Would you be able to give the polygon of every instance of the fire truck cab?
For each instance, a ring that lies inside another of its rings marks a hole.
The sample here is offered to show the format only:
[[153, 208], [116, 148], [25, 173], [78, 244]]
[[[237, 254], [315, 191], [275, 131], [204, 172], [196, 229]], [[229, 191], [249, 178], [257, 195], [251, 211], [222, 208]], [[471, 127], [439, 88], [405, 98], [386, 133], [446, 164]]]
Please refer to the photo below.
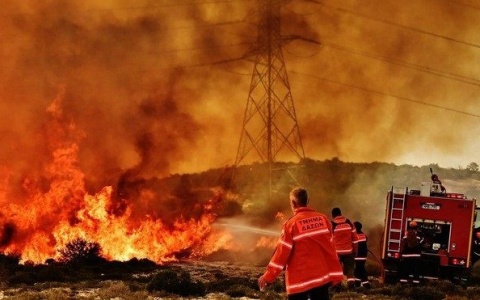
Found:
[[476, 221], [478, 226], [477, 214], [480, 209], [476, 204], [476, 200], [467, 198], [464, 194], [454, 193], [447, 193], [438, 183], [430, 182], [423, 182], [420, 189], [397, 188], [393, 187], [387, 194], [384, 232], [382, 244], [382, 260], [384, 271], [384, 281], [389, 284], [398, 282], [398, 270], [402, 263], [401, 242], [409, 223], [414, 220], [417, 224], [417, 230], [422, 250], [421, 255], [420, 280], [448, 279], [455, 283], [466, 284], [470, 277], [472, 266], [476, 259], [475, 253], [472, 249], [478, 242], [477, 232], [480, 231], [480, 227], [475, 227]]

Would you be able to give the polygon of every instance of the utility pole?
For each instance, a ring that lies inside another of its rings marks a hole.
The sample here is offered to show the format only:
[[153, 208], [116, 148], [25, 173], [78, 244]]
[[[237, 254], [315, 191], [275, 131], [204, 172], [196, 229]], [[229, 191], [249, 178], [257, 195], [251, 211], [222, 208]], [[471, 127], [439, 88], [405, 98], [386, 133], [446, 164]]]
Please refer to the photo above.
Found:
[[269, 163], [270, 167], [270, 192], [271, 190], [271, 172], [272, 164], [280, 158], [290, 159], [293, 153], [299, 160], [305, 157], [289, 82], [282, 51], [281, 20], [281, 0], [258, 0], [259, 18], [257, 44], [257, 50], [246, 107], [235, 165], [238, 166], [246, 156], [252, 152], [256, 152], [261, 161]]

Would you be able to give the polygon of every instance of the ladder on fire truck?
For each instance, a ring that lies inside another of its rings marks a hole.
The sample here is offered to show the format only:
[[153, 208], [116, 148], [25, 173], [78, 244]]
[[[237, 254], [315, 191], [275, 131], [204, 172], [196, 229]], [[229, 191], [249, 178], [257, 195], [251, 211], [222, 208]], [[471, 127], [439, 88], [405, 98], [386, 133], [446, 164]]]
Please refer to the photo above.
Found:
[[403, 222], [405, 207], [405, 201], [408, 190], [408, 188], [394, 188], [392, 185], [390, 200], [390, 206], [389, 225], [387, 244], [387, 251], [400, 253], [400, 245], [402, 237], [403, 232]]

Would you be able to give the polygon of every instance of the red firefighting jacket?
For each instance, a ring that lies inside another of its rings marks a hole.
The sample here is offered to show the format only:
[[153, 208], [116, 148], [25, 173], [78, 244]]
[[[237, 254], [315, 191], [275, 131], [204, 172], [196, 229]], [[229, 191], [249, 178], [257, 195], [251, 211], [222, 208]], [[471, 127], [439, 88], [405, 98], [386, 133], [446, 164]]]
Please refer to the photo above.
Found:
[[286, 221], [282, 228], [282, 232], [275, 251], [271, 259], [263, 276], [266, 282], [272, 283], [279, 274], [285, 269], [285, 281], [287, 294], [293, 294], [300, 293], [325, 284], [330, 283], [336, 284], [342, 281], [343, 277], [343, 271], [334, 248], [331, 230], [331, 224], [325, 215], [319, 213], [308, 207], [302, 207], [295, 209], [293, 217]]
[[355, 260], [358, 261], [366, 261], [368, 254], [367, 238], [366, 234], [362, 232], [358, 232], [357, 234], [358, 240], [358, 250], [356, 254]]
[[355, 227], [352, 224], [352, 223], [343, 216], [337, 216], [332, 220], [333, 226], [333, 233], [336, 251], [338, 255], [352, 254], [357, 252], [357, 248], [358, 238]]

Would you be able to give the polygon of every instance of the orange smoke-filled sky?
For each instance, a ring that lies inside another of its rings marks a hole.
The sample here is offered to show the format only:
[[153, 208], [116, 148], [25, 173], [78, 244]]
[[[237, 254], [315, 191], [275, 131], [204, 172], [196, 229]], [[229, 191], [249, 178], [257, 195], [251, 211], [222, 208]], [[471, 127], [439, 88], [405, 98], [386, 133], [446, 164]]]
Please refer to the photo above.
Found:
[[[43, 162], [49, 160], [51, 153], [42, 131], [47, 122], [47, 108], [59, 93], [63, 93], [64, 113], [73, 120], [83, 137], [79, 146], [79, 162], [87, 180], [100, 184], [121, 171], [132, 168], [136, 176], [146, 178], [174, 173], [195, 172], [234, 164], [253, 66], [252, 56], [245, 56], [255, 48], [257, 29], [257, 1], [150, 0], [68, 1], [63, 0], [23, 1], [4, 0], [0, 17], [0, 163], [19, 177], [24, 173], [41, 168]], [[302, 37], [284, 45], [283, 51], [306, 157], [320, 160], [337, 157], [345, 161], [363, 162], [380, 161], [421, 165], [436, 163], [443, 167], [464, 167], [471, 162], [480, 163], [477, 149], [480, 132], [480, 29], [480, 3], [473, 1], [414, 0], [410, 1], [376, 0], [368, 1], [348, 0], [342, 1], [287, 1], [282, 10], [282, 34]]]

